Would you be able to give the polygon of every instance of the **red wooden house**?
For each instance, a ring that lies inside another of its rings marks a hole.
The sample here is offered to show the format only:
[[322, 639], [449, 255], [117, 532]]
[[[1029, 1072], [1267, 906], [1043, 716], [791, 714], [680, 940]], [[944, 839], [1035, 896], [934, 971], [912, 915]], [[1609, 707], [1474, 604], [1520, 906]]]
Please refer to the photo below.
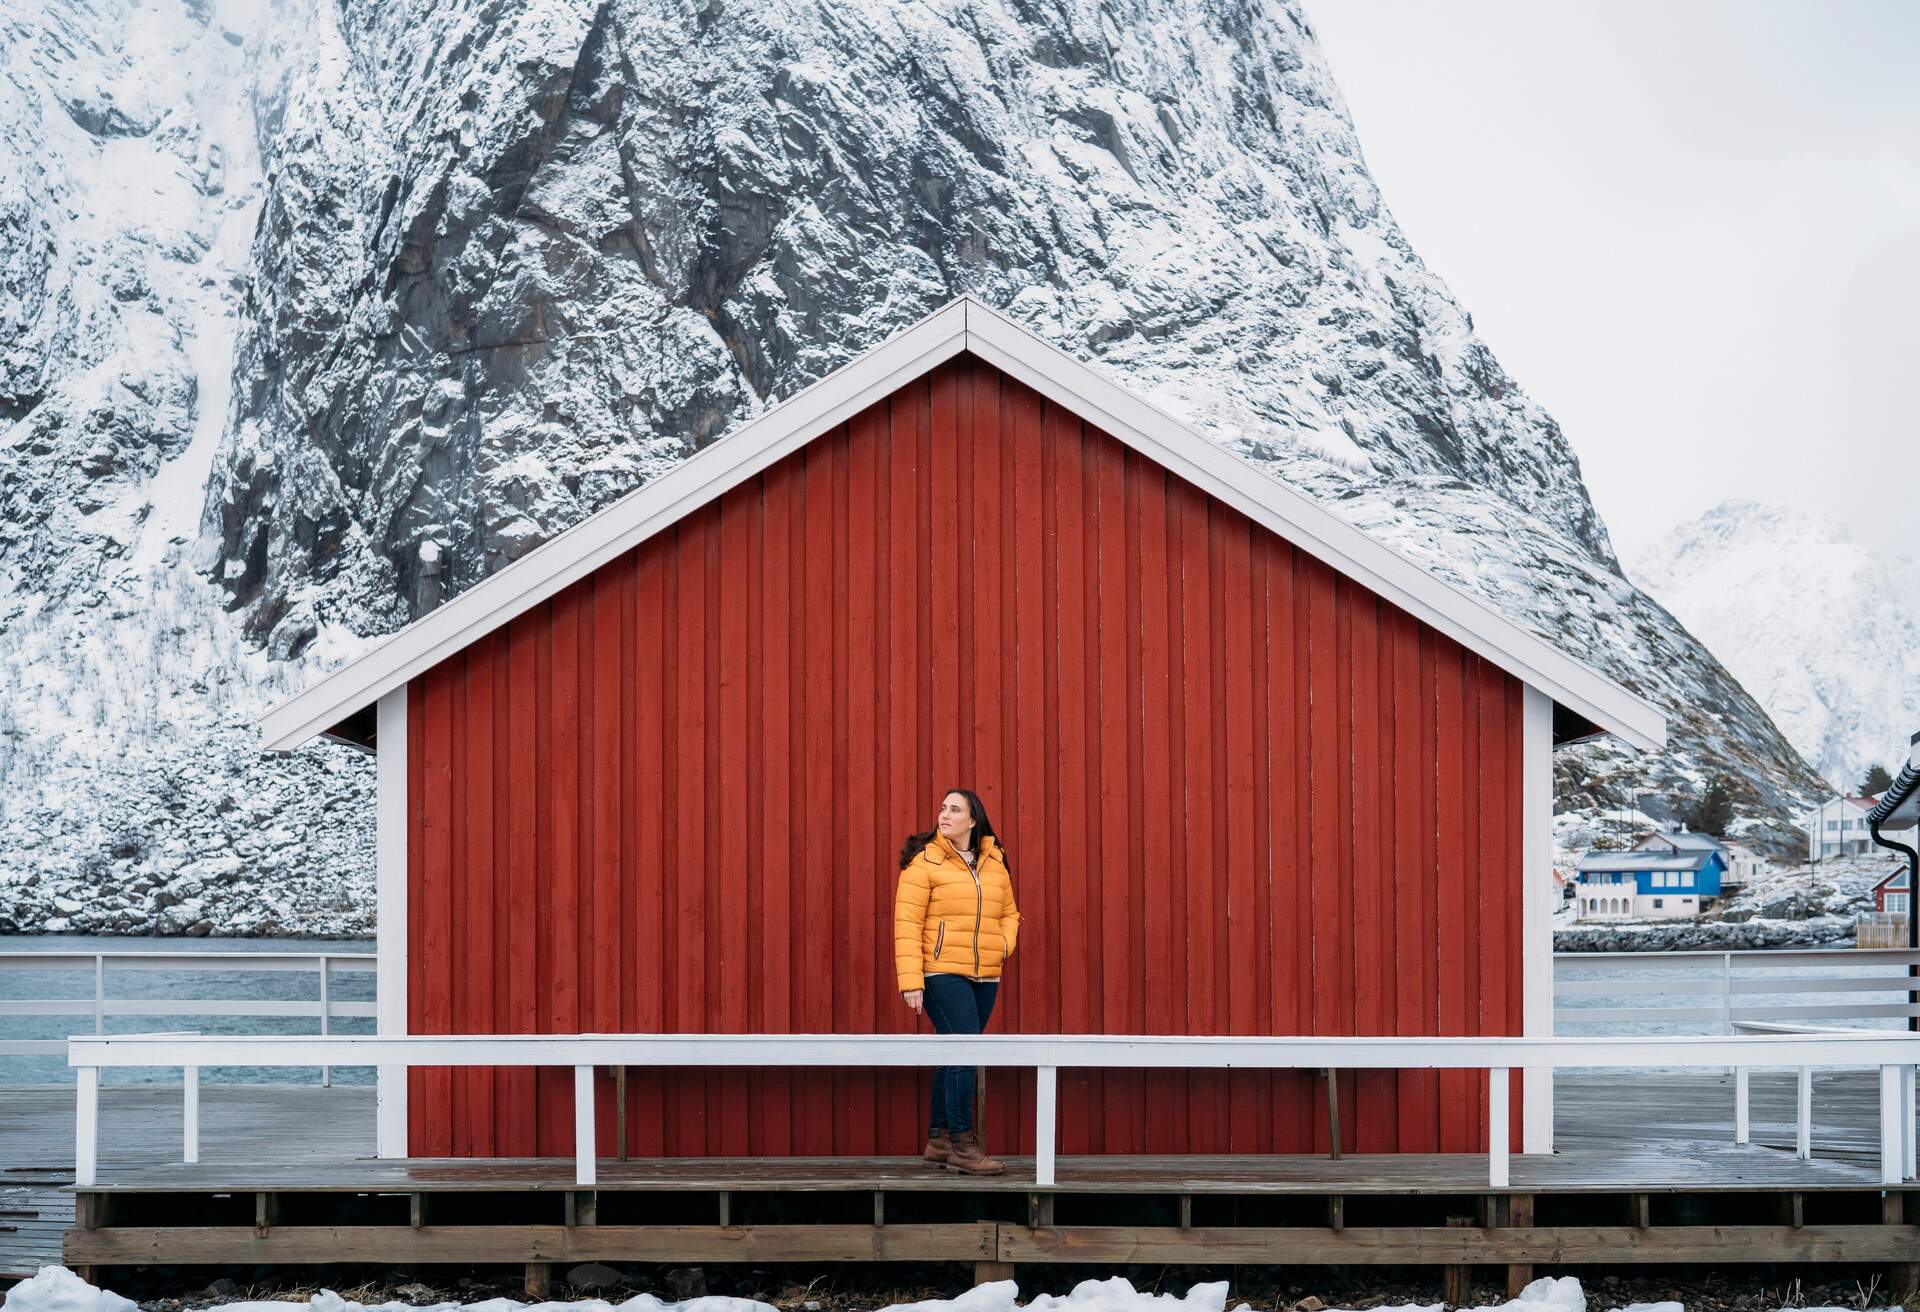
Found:
[[1897, 867], [1874, 885], [1872, 892], [1875, 913], [1905, 915], [1910, 911], [1911, 897], [1911, 885], [1910, 872], [1906, 869]]
[[[267, 746], [288, 750], [322, 733], [370, 746], [379, 756], [379, 1011], [381, 1032], [911, 1032], [892, 977], [890, 916], [901, 836], [927, 826], [946, 787], [976, 787], [1005, 839], [1025, 920], [993, 1027], [1021, 1033], [1545, 1034], [1551, 1029], [1551, 749], [1602, 731], [1647, 748], [1665, 739], [1658, 711], [979, 302], [962, 297], [408, 627], [265, 718]], [[635, 1072], [626, 1141], [641, 1156], [915, 1152], [924, 1134], [924, 1078], [909, 1072]], [[1287, 1152], [1326, 1147], [1312, 1081], [1291, 1072], [1061, 1072], [1062, 1152]], [[381, 1080], [382, 1154], [527, 1155], [570, 1151], [570, 1073], [461, 1070]], [[1364, 1152], [1483, 1148], [1485, 1082], [1473, 1073], [1369, 1072], [1341, 1082], [1345, 1147]], [[1031, 1080], [994, 1079], [987, 1111], [998, 1149], [1031, 1152]], [[1549, 1146], [1550, 1090], [1530, 1079], [1514, 1110], [1528, 1151]]]

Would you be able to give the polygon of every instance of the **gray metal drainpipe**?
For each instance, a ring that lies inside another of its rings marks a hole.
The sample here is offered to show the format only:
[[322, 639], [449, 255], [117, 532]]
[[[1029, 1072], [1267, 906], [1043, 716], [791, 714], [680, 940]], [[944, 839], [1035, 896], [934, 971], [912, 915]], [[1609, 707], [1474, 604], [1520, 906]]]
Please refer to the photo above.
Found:
[[[1906, 854], [1908, 869], [1908, 947], [1910, 951], [1920, 950], [1920, 853], [1915, 847], [1882, 837], [1876, 813], [1881, 809], [1877, 804], [1868, 814], [1869, 831], [1875, 845]], [[1908, 769], [1902, 771], [1903, 777], [1920, 770], [1920, 731], [1911, 736]], [[1908, 1031], [1920, 1031], [1920, 1017], [1908, 1016]], [[1910, 978], [1920, 974], [1920, 968], [1910, 962], [1907, 970]], [[1910, 1005], [1915, 995], [1911, 987], [1909, 993]]]

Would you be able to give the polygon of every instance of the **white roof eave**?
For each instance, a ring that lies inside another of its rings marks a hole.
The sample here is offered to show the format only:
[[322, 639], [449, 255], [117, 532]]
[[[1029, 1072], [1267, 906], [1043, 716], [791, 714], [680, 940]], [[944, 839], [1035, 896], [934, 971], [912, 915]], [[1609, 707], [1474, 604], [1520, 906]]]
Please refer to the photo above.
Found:
[[265, 748], [290, 751], [736, 486], [953, 356], [968, 350], [1456, 641], [1606, 731], [1645, 751], [1665, 745], [1666, 718], [1656, 707], [1531, 634], [1479, 599], [1440, 578], [1146, 401], [970, 297], [958, 298], [388, 638], [385, 642], [261, 717]]

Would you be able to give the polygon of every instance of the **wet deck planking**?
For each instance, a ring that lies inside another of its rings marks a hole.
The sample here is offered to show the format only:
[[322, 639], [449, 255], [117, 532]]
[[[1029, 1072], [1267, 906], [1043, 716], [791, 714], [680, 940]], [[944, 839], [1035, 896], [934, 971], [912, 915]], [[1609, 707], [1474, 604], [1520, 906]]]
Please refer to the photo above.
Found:
[[[1877, 1083], [1867, 1072], [1817, 1072], [1814, 1085], [1814, 1162], [1802, 1164], [1791, 1159], [1795, 1114], [1793, 1073], [1765, 1071], [1751, 1077], [1751, 1149], [1731, 1144], [1732, 1082], [1730, 1075], [1671, 1074], [1658, 1079], [1584, 1072], [1563, 1075], [1557, 1080], [1555, 1158], [1514, 1157], [1514, 1188], [1577, 1188], [1583, 1185], [1820, 1187], [1835, 1185], [1834, 1164], [1863, 1170], [1878, 1153]], [[495, 1188], [508, 1175], [538, 1187], [572, 1187], [568, 1159], [413, 1160], [411, 1165], [372, 1160], [373, 1090], [363, 1086], [203, 1086], [202, 1161], [195, 1169], [180, 1164], [181, 1112], [179, 1089], [141, 1084], [103, 1089], [99, 1156], [103, 1184], [222, 1176], [274, 1182], [270, 1187], [348, 1188], [410, 1169], [444, 1189], [482, 1178]], [[1480, 1184], [1481, 1161], [1475, 1156], [1348, 1156], [1337, 1163], [1320, 1156], [1061, 1158], [1061, 1190], [1140, 1187], [1243, 1191], [1271, 1181], [1278, 1187], [1324, 1191], [1331, 1186], [1386, 1190]], [[948, 1187], [953, 1176], [890, 1157], [603, 1163], [601, 1187], [736, 1188]], [[62, 1086], [0, 1086], [0, 1164], [71, 1174], [74, 1091]], [[970, 1187], [1032, 1187], [1025, 1180], [972, 1181]]]

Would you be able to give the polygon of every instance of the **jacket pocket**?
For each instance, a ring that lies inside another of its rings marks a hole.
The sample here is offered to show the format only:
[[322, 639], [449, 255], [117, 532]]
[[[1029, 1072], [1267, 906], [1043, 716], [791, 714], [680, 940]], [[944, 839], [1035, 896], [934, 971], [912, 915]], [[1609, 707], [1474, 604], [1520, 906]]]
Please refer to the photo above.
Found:
[[938, 926], [933, 956], [937, 960], [940, 955], [944, 940], [945, 925], [943, 920]]

